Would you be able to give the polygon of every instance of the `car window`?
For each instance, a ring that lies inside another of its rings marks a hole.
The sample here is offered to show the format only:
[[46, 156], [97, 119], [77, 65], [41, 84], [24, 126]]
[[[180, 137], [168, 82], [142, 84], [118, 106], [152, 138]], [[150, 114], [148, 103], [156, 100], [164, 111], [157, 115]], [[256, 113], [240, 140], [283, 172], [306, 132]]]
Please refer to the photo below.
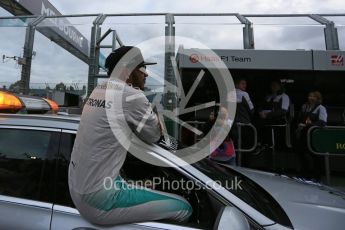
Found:
[[70, 207], [75, 207], [70, 196], [70, 194], [68, 184], [68, 168], [73, 147], [75, 138], [75, 134], [63, 133], [62, 132], [61, 138], [61, 142], [58, 160], [58, 166], [56, 184], [56, 196], [55, 203], [61, 205], [67, 206]]
[[251, 206], [264, 215], [282, 225], [286, 226], [291, 227], [292, 225], [284, 210], [280, 206], [274, 198], [262, 188], [253, 181], [241, 174], [232, 169], [218, 164], [211, 160], [207, 159], [204, 159], [200, 161], [193, 164], [194, 167], [198, 169], [206, 175], [221, 185], [226, 189]]
[[12, 196], [20, 198], [26, 198], [39, 201], [52, 202], [53, 198], [53, 184], [55, 164], [55, 156], [57, 155], [59, 139], [59, 133], [45, 131], [13, 129], [0, 129], [0, 194]]

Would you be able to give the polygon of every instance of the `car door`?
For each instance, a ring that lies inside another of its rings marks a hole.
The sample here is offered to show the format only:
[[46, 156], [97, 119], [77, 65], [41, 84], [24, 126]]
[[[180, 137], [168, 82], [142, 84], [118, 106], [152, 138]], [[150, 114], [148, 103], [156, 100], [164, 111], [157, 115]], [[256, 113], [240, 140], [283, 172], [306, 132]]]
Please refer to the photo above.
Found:
[[75, 131], [63, 130], [61, 135], [61, 139], [59, 153], [57, 168], [58, 174], [56, 178], [56, 194], [55, 201], [53, 207], [53, 212], [51, 225], [51, 229], [81, 229], [83, 228], [91, 230], [92, 229], [108, 229], [125, 230], [156, 229], [186, 229], [196, 229], [194, 228], [181, 226], [167, 223], [149, 222], [144, 223], [120, 225], [116, 226], [112, 226], [105, 228], [99, 226], [95, 226], [86, 221], [83, 217], [81, 217], [78, 211], [75, 207], [71, 199], [68, 186], [68, 167], [76, 133]]
[[[100, 229], [100, 226], [95, 226], [86, 221], [83, 217], [81, 217], [78, 211], [75, 207], [70, 196], [68, 185], [68, 168], [71, 154], [75, 138], [76, 132], [68, 130], [63, 130], [61, 137], [58, 159], [57, 170], [57, 174], [55, 182], [56, 184], [55, 199], [53, 207], [53, 211], [51, 225], [51, 229], [78, 229], [85, 228], [90, 230], [93, 229]], [[106, 229], [144, 229], [139, 226], [134, 226], [126, 225], [124, 226], [119, 226], [108, 228]]]
[[31, 229], [36, 230], [45, 229], [49, 229], [51, 217], [53, 195], [52, 197], [54, 172], [58, 150], [60, 134], [61, 130], [30, 127], [0, 126], [0, 229]]

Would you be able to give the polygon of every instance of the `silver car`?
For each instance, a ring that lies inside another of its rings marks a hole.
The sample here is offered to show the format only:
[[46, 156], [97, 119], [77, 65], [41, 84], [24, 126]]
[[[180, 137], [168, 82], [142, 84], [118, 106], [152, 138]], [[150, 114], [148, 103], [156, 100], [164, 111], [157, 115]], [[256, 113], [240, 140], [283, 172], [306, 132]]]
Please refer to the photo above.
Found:
[[[93, 225], [83, 219], [75, 208], [69, 194], [68, 185], [68, 166], [73, 145], [79, 122], [79, 116], [43, 115], [12, 115], [0, 114], [0, 229], [160, 229], [334, 229], [344, 229], [345, 223], [345, 194], [329, 187], [279, 175], [242, 168], [219, 165], [207, 159], [202, 160], [191, 165], [178, 166], [181, 160], [167, 150], [157, 145], [153, 145], [141, 150], [146, 154], [171, 167], [160, 167], [148, 164], [128, 155], [122, 173], [127, 179], [135, 181], [145, 181], [154, 178], [160, 178], [160, 182], [155, 184], [155, 189], [167, 191], [181, 195], [189, 201], [193, 208], [193, 213], [188, 223], [178, 223], [166, 221], [148, 222], [106, 227]], [[164, 180], [168, 184], [173, 181], [179, 181], [185, 186], [164, 186]]]

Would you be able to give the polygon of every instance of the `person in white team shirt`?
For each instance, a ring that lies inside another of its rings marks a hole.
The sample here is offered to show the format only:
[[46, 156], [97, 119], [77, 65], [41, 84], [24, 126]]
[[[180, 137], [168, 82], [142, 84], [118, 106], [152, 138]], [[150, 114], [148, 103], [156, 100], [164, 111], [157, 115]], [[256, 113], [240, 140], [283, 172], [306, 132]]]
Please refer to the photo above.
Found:
[[[108, 75], [112, 77], [119, 64], [125, 70], [120, 73], [128, 76], [121, 76], [122, 80], [117, 80], [116, 87], [122, 87], [123, 98], [114, 98], [114, 103], [106, 100], [106, 90], [109, 85], [101, 85], [95, 88], [84, 106], [69, 166], [69, 188], [72, 199], [76, 207], [82, 216], [92, 223], [102, 225], [109, 225], [165, 219], [175, 220], [180, 222], [187, 221], [192, 212], [191, 206], [184, 198], [177, 195], [153, 190], [142, 187], [129, 186], [125, 180], [121, 177], [120, 172], [127, 154], [126, 149], [112, 132], [107, 115], [106, 109], [117, 104], [116, 100], [121, 100], [122, 108], [113, 110], [120, 116], [124, 117], [128, 125], [139, 138], [148, 143], [153, 143], [159, 140], [161, 132], [158, 116], [152, 110], [151, 105], [142, 92], [147, 74], [145, 69], [146, 65], [157, 64], [145, 62], [140, 50], [136, 47], [123, 46], [113, 51], [107, 58], [105, 65], [108, 70]], [[147, 118], [139, 133], [137, 128], [145, 114]], [[133, 58], [128, 62], [124, 61], [124, 56], [130, 52]], [[113, 186], [109, 189], [104, 181], [111, 178]], [[126, 101], [125, 97], [142, 94], [133, 100]]]

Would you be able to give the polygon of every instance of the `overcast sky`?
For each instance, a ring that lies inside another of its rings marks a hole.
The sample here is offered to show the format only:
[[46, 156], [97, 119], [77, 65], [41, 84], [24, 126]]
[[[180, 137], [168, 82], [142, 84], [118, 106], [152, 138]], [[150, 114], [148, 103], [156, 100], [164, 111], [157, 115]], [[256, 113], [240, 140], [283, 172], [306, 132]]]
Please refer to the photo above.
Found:
[[50, 0], [60, 11], [69, 14], [92, 13], [116, 13], [139, 12], [181, 12], [185, 13], [200, 12], [206, 13], [215, 12], [238, 13], [254, 13], [258, 14], [267, 13], [328, 13], [344, 13], [345, 2], [341, 0], [243, 0], [239, 1], [221, 0], [172, 0], [127, 0], [125, 1], [113, 0], [91, 1], [79, 0]]
[[[316, 1], [308, 0], [239, 0], [235, 1], [223, 0], [155, 0], [128, 0], [124, 1], [110, 0], [95, 1], [75, 0], [49, 0], [62, 14], [119, 13], [150, 13], [154, 12], [189, 13], [230, 13], [253, 14], [292, 13], [345, 13], [345, 0], [320, 0]], [[254, 24], [255, 49], [325, 49], [322, 27], [310, 19], [299, 19], [286, 20], [249, 18]], [[31, 82], [35, 83], [82, 82], [87, 82], [88, 66], [40, 34], [36, 33], [34, 49], [36, 53], [32, 66]], [[176, 35], [192, 38], [212, 48], [225, 49], [242, 49], [242, 27], [235, 18], [228, 17], [208, 18], [181, 18], [176, 18]], [[109, 28], [116, 29], [124, 42], [131, 45], [135, 45], [148, 39], [164, 35], [164, 17], [144, 18], [135, 18], [107, 19], [102, 27], [103, 32]], [[13, 56], [22, 56], [24, 43], [25, 27], [0, 27], [0, 55]], [[12, 59], [7, 59], [0, 64], [0, 84], [7, 82], [11, 83], [20, 79], [21, 68]], [[90, 30], [94, 16], [86, 19], [69, 19], [71, 23], [89, 39], [90, 35]], [[338, 27], [340, 46], [344, 50], [345, 36], [345, 17], [338, 17], [336, 23]], [[0, 16], [8, 16], [9, 13], [0, 8]], [[155, 69], [161, 72], [163, 59]], [[103, 50], [104, 55], [110, 50]], [[278, 26], [272, 24], [284, 24]], [[108, 38], [105, 42], [110, 42]]]

